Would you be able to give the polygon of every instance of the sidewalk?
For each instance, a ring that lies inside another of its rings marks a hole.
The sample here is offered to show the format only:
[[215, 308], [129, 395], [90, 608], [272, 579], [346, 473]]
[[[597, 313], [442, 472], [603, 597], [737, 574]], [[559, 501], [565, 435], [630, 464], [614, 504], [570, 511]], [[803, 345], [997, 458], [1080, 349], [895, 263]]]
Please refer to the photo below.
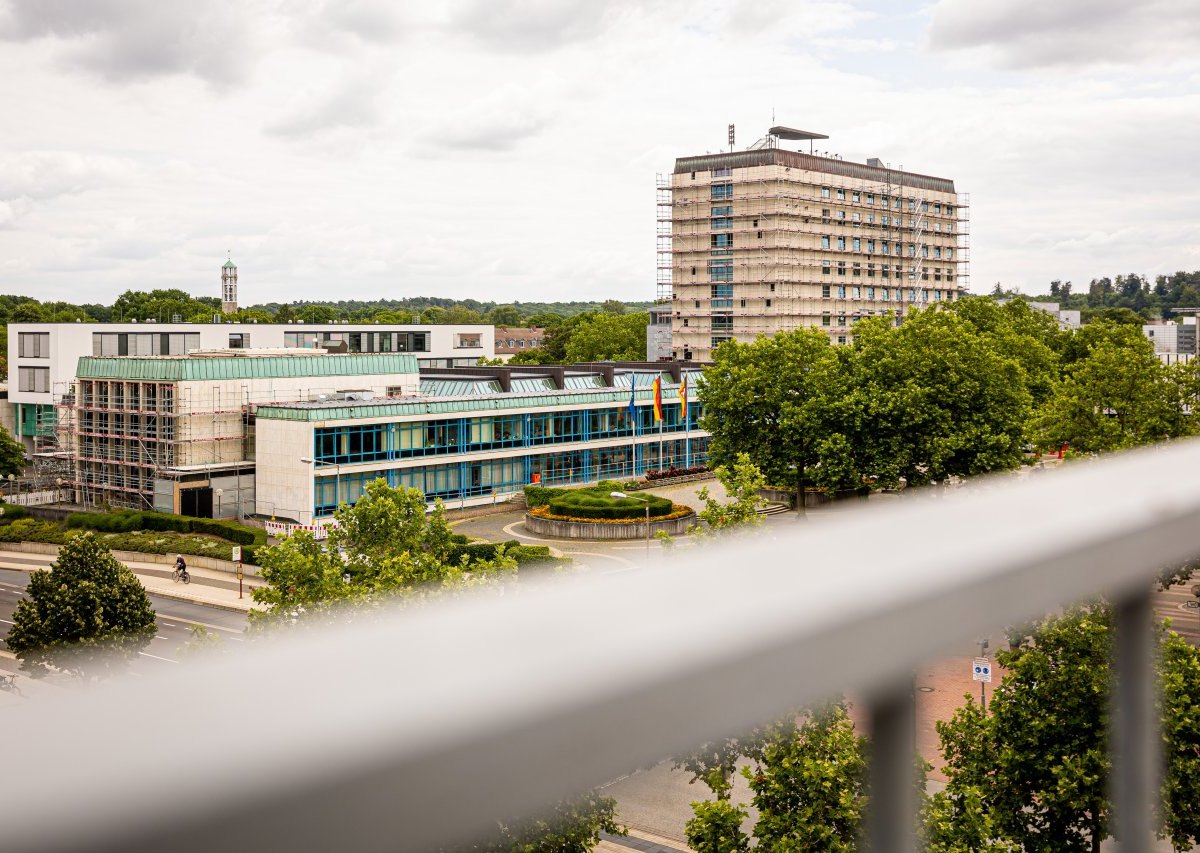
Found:
[[[239, 612], [247, 612], [256, 608], [250, 597], [251, 589], [265, 585], [260, 579], [247, 576], [243, 582], [243, 597], [239, 599], [238, 592], [239, 584], [235, 576], [221, 571], [189, 567], [188, 572], [192, 579], [190, 584], [183, 584], [172, 580], [173, 571], [170, 566], [148, 562], [126, 561], [126, 564], [142, 583], [148, 593], [166, 598]], [[55, 556], [0, 549], [0, 568], [28, 572], [49, 567]]]

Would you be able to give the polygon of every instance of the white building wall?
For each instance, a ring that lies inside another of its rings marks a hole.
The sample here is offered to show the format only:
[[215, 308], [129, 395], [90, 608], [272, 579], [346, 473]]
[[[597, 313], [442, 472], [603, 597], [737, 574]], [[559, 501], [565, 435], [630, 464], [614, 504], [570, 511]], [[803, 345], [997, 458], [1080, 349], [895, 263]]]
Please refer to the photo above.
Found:
[[258, 422], [257, 452], [255, 482], [256, 512], [260, 515], [295, 519], [303, 523], [311, 522], [314, 499], [313, 478], [313, 464], [299, 461], [313, 458], [313, 423], [305, 421], [264, 420]]
[[[490, 357], [494, 350], [494, 327], [490, 325], [463, 325], [307, 324], [263, 324], [241, 323], [193, 324], [154, 323], [87, 323], [41, 324], [14, 323], [8, 327], [9, 402], [52, 405], [75, 378], [79, 358], [93, 355], [93, 333], [199, 333], [201, 349], [228, 349], [230, 334], [248, 334], [250, 349], [285, 348], [285, 332], [427, 332], [430, 336], [430, 352], [411, 353], [421, 362], [432, 361], [476, 362], [480, 357]], [[50, 358], [19, 359], [18, 335], [22, 332], [45, 332], [49, 334]], [[20, 392], [18, 380], [20, 366], [49, 367], [49, 393]]]

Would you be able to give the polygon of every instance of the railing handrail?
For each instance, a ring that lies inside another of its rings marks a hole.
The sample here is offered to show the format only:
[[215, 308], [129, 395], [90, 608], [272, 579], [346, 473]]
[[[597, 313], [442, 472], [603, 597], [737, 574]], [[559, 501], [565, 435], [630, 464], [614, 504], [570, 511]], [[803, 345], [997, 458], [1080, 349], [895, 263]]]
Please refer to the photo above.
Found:
[[[1200, 444], [1188, 441], [1020, 479], [984, 479], [963, 488], [876, 504], [712, 547], [686, 549], [668, 562], [621, 575], [567, 579], [501, 596], [474, 596], [373, 619], [293, 633], [168, 672], [100, 689], [11, 708], [5, 752], [6, 792], [0, 799], [0, 827], [8, 850], [251, 850], [256, 849], [429, 850], [459, 842], [508, 817], [715, 736], [735, 733], [792, 707], [850, 690], [883, 708], [910, 685], [913, 667], [978, 633], [1107, 591], [1121, 600], [1145, 598], [1158, 568], [1200, 554]], [[871, 800], [887, 816], [900, 813], [898, 794]], [[874, 749], [903, 770], [902, 744], [882, 748]], [[897, 717], [875, 714], [882, 732]]]

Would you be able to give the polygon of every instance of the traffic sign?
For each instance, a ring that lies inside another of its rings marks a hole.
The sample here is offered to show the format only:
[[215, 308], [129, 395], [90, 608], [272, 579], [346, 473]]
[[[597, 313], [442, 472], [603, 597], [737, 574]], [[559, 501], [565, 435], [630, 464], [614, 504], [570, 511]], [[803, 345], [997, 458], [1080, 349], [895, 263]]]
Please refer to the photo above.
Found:
[[973, 680], [988, 683], [992, 682], [991, 673], [991, 666], [990, 661], [986, 658], [974, 658], [972, 666], [972, 672]]
[[232, 561], [236, 562], [240, 562], [242, 559], [242, 549], [240, 545], [236, 545], [232, 547]]

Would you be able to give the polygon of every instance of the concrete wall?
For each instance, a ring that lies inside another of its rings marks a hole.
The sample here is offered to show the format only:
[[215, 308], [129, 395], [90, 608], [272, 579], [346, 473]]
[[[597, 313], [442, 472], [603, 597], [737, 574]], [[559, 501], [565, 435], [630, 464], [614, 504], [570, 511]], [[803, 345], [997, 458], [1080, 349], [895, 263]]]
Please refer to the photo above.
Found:
[[314, 464], [299, 461], [314, 458], [313, 423], [304, 421], [261, 420], [259, 424], [255, 482], [255, 512], [261, 515], [288, 518], [307, 524], [311, 523], [314, 498]]
[[[594, 522], [557, 521], [526, 514], [524, 523], [527, 530], [540, 535], [564, 539], [607, 540], [620, 540], [643, 539], [647, 538], [647, 525], [644, 521], [635, 523], [621, 524]], [[649, 536], [653, 537], [660, 530], [672, 535], [678, 535], [686, 533], [689, 527], [696, 523], [696, 517], [693, 513], [683, 518], [661, 521], [650, 521], [649, 526]]]

